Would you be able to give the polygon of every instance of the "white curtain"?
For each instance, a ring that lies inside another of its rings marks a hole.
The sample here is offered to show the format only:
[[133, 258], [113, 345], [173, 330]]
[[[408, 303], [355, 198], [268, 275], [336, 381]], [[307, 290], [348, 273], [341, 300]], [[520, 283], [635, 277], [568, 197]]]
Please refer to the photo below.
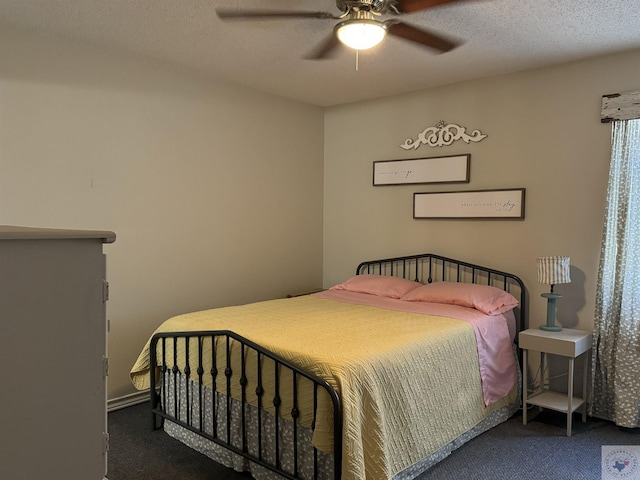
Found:
[[640, 119], [634, 120], [614, 121], [612, 125], [612, 150], [603, 238], [598, 278], [594, 330], [593, 383], [591, 411], [592, 415], [614, 421], [618, 425], [631, 428], [640, 427]]

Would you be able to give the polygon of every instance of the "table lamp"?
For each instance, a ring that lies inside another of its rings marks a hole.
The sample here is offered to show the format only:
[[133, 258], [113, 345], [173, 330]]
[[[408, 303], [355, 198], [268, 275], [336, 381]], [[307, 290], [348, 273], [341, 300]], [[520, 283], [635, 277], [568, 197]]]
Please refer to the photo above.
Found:
[[556, 304], [556, 300], [562, 298], [562, 294], [554, 293], [554, 284], [571, 283], [570, 274], [570, 257], [553, 256], [551, 257], [541, 257], [537, 258], [537, 277], [539, 283], [550, 285], [550, 292], [541, 294], [542, 297], [547, 298], [547, 314], [546, 325], [541, 325], [540, 329], [548, 331], [561, 331], [563, 327], [555, 325]]

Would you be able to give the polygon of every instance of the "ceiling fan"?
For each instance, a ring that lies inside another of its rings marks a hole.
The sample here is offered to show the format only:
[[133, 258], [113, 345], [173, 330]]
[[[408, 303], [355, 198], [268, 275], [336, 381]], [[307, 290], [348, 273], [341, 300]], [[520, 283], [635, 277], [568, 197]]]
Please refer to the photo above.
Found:
[[368, 49], [378, 44], [389, 34], [427, 47], [443, 53], [454, 49], [462, 43], [408, 24], [394, 18], [382, 20], [385, 15], [397, 15], [425, 10], [449, 3], [460, 2], [465, 0], [336, 0], [336, 6], [342, 12], [339, 16], [328, 12], [263, 10], [240, 10], [216, 9], [217, 16], [223, 20], [298, 18], [331, 19], [342, 20], [335, 25], [332, 33], [306, 58], [313, 59], [327, 59], [342, 44], [358, 51]]

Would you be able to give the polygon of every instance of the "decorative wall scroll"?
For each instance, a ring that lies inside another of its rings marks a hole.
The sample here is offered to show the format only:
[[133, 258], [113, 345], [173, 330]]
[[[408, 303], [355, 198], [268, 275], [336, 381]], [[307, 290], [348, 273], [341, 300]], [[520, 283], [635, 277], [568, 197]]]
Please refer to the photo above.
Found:
[[373, 186], [436, 183], [469, 183], [470, 154], [400, 160], [373, 161]]
[[525, 188], [515, 189], [485, 190], [448, 192], [414, 193], [414, 219], [445, 219], [449, 218], [468, 219], [524, 219], [525, 195]]
[[466, 133], [466, 128], [455, 124], [446, 124], [442, 120], [434, 126], [427, 128], [418, 135], [416, 140], [406, 139], [404, 143], [399, 146], [405, 150], [416, 149], [423, 145], [434, 147], [450, 146], [455, 141], [461, 140], [466, 143], [473, 142], [478, 142], [489, 136], [482, 133], [478, 130], [474, 130], [470, 135]]

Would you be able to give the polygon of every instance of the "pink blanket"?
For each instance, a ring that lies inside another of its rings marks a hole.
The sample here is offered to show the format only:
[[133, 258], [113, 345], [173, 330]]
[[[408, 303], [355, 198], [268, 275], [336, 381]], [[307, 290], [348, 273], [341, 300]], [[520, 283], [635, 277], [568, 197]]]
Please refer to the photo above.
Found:
[[314, 297], [354, 304], [358, 304], [398, 311], [429, 314], [453, 318], [465, 321], [472, 325], [475, 333], [478, 351], [479, 365], [485, 405], [489, 405], [508, 394], [514, 386], [516, 381], [516, 369], [512, 346], [515, 333], [515, 319], [511, 311], [501, 315], [487, 315], [475, 309], [453, 305], [419, 302], [411, 302], [367, 294], [336, 290], [314, 293]]

